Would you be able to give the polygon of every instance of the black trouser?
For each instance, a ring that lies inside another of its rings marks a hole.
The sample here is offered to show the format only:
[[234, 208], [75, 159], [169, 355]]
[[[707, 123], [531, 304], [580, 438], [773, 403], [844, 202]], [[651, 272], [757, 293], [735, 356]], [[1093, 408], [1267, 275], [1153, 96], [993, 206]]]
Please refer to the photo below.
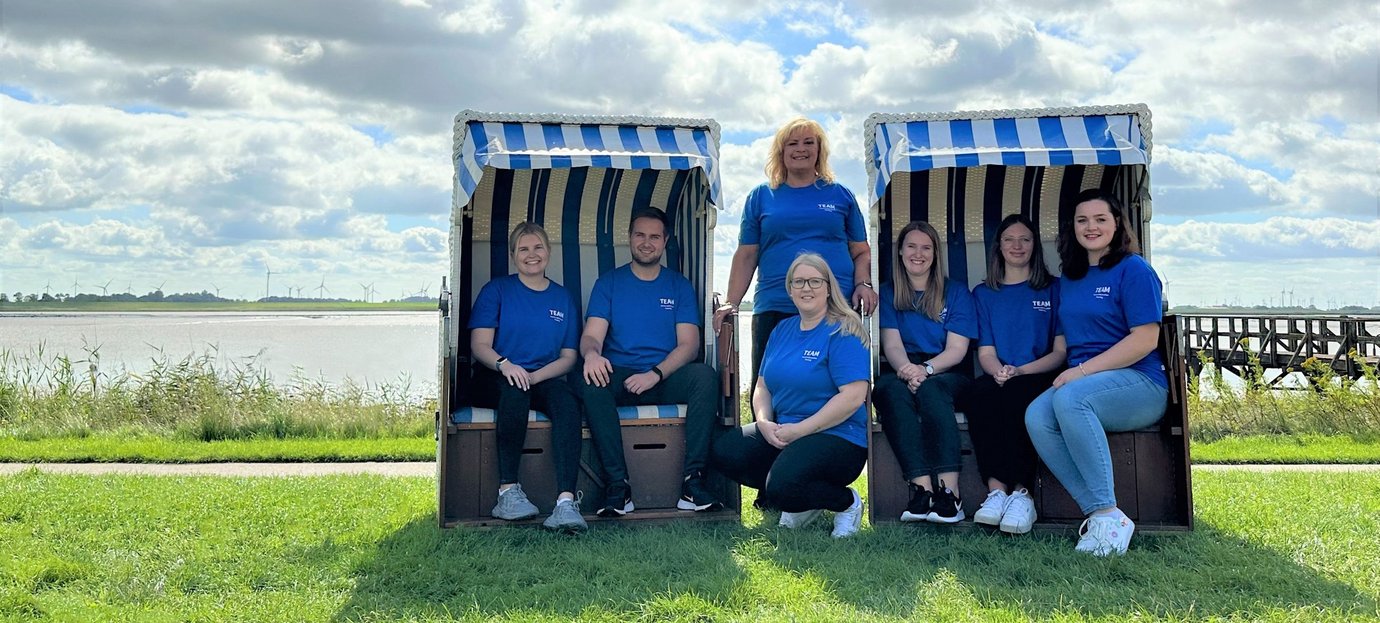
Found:
[[495, 422], [500, 484], [518, 483], [519, 466], [527, 430], [529, 409], [541, 411], [551, 421], [552, 439], [552, 453], [557, 487], [560, 492], [575, 492], [577, 484], [581, 437], [581, 422], [579, 402], [574, 390], [562, 376], [544, 381], [531, 386], [529, 391], [524, 391], [509, 384], [503, 375], [486, 367], [477, 367], [474, 379], [474, 406], [496, 409]]
[[750, 382], [748, 394], [749, 404], [757, 382], [766, 345], [773, 330], [782, 320], [799, 314], [793, 313], [770, 311], [753, 312], [751, 332], [752, 332], [752, 369], [750, 373]]
[[1015, 376], [999, 387], [991, 376], [983, 376], [973, 383], [959, 398], [959, 403], [966, 416], [978, 466], [984, 480], [994, 478], [1009, 487], [1019, 484], [1027, 486], [1033, 485], [1036, 460], [1036, 455], [1025, 425], [1025, 410], [1033, 400], [1050, 387], [1059, 370], [1046, 373]]
[[[961, 372], [947, 371], [927, 378], [912, 395], [907, 383], [893, 373], [883, 375], [877, 382], [872, 395], [879, 421], [900, 464], [903, 479], [908, 482], [917, 477], [959, 471], [961, 467], [960, 439], [955, 416], [955, 396], [971, 383], [971, 378]], [[912, 363], [920, 363], [928, 358], [921, 355], [910, 355]], [[944, 483], [955, 491], [958, 483]]]
[[766, 507], [788, 512], [799, 512], [821, 508], [834, 511], [846, 511], [854, 502], [853, 494], [847, 487], [861, 474], [867, 459], [867, 450], [837, 436], [825, 433], [815, 433], [801, 438], [778, 450], [759, 435], [755, 422], [721, 434], [714, 442], [711, 461], [715, 468], [734, 481], [759, 491], [759, 501]]
[[629, 392], [623, 382], [630, 376], [644, 371], [614, 366], [608, 386], [601, 387], [582, 382], [581, 393], [591, 437], [598, 455], [611, 482], [628, 479], [617, 407], [631, 405], [686, 404], [684, 476], [703, 471], [707, 462], [712, 432], [718, 412], [719, 398], [719, 377], [712, 367], [696, 362], [686, 364], [640, 395]]

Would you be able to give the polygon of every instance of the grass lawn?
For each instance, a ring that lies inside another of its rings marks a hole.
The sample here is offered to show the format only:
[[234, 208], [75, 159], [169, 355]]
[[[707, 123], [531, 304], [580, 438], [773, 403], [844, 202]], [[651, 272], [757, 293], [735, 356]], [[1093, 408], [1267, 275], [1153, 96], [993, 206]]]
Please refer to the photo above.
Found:
[[583, 620], [781, 621], [1136, 620], [1380, 621], [1380, 587], [1380, 474], [1195, 473], [1198, 531], [1183, 535], [1138, 536], [1126, 558], [1099, 561], [1074, 553], [1070, 537], [1050, 534], [1016, 538], [936, 527], [889, 525], [841, 542], [830, 538], [824, 522], [804, 531], [784, 531], [749, 508], [742, 524], [597, 525], [581, 538], [556, 535], [529, 528], [442, 531], [435, 526], [435, 485], [428, 479], [346, 476], [325, 478], [95, 477], [45, 475], [33, 471], [0, 479], [0, 620], [280, 621]]
[[[435, 440], [429, 436], [373, 439], [268, 439], [231, 440], [207, 442], [149, 437], [131, 438], [108, 436], [24, 440], [0, 436], [0, 462], [118, 462], [185, 463], [234, 461], [262, 462], [412, 461], [435, 460]], [[1212, 442], [1194, 442], [1190, 450], [1194, 462], [1201, 464], [1274, 463], [1380, 463], [1380, 439], [1358, 439], [1348, 436], [1303, 435], [1296, 437], [1271, 436], [1231, 437]]]
[[93, 437], [26, 440], [0, 437], [0, 462], [123, 462], [156, 463], [257, 462], [425, 461], [435, 460], [436, 442], [432, 437], [341, 439], [267, 439], [225, 440], [208, 442], [151, 437], [131, 438], [92, 436]]

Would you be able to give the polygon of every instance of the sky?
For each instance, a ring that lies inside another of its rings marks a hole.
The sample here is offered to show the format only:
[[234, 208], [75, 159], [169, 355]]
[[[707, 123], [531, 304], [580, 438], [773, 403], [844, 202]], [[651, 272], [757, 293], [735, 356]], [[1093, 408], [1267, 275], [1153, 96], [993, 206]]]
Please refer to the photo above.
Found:
[[452, 124], [458, 111], [710, 117], [722, 125], [722, 211], [716, 231], [716, 290], [724, 290], [745, 195], [760, 182], [772, 131], [796, 114], [819, 120], [829, 133], [838, 180], [866, 198], [861, 129], [868, 114], [1145, 103], [1153, 116], [1151, 260], [1164, 279], [1171, 304], [1253, 303], [1380, 306], [1380, 5], [1370, 0], [1213, 2], [815, 1], [241, 0], [219, 2], [0, 0], [0, 292], [216, 292], [228, 298], [261, 298], [270, 269], [272, 294], [358, 298], [373, 283], [375, 300], [436, 293], [449, 260]]

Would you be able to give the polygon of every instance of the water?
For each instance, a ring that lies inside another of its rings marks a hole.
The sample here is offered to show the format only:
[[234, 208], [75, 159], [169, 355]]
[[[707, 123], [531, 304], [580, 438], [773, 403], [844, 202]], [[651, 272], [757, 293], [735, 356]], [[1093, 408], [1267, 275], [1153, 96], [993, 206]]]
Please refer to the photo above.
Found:
[[347, 379], [367, 385], [408, 383], [412, 395], [435, 395], [437, 386], [438, 328], [436, 312], [292, 312], [276, 313], [211, 312], [163, 312], [155, 313], [70, 313], [0, 314], [0, 348], [21, 354], [31, 353], [41, 344], [47, 358], [62, 353], [74, 360], [88, 360], [90, 351], [98, 354], [101, 370], [148, 371], [156, 358], [176, 362], [190, 355], [212, 354], [220, 368], [252, 359], [257, 367], [267, 372], [276, 383], [284, 384], [296, 373], [338, 385]]
[[[75, 361], [87, 360], [91, 351], [97, 352], [102, 371], [126, 370], [137, 373], [149, 370], [155, 358], [178, 361], [188, 356], [211, 352], [220, 368], [251, 359], [281, 385], [297, 374], [337, 385], [347, 379], [366, 384], [407, 382], [412, 395], [433, 396], [437, 393], [438, 318], [435, 312], [230, 312], [56, 313], [0, 314], [0, 349], [26, 355], [41, 344], [47, 357], [63, 354]], [[750, 366], [750, 339], [740, 336], [740, 371]], [[745, 332], [750, 326], [750, 313], [744, 313], [738, 324]]]

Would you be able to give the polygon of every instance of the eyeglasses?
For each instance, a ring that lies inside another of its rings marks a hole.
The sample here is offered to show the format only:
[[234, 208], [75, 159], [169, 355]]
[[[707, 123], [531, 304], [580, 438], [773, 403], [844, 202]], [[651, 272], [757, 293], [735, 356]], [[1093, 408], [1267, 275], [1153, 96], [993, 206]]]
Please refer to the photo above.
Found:
[[1033, 239], [1029, 237], [1002, 237], [1000, 240], [1001, 245], [1009, 247], [1020, 245], [1028, 245], [1033, 243]]
[[797, 278], [791, 280], [789, 285], [793, 289], [799, 290], [808, 287], [811, 289], [817, 289], [821, 288], [825, 285], [826, 281], [824, 278]]

